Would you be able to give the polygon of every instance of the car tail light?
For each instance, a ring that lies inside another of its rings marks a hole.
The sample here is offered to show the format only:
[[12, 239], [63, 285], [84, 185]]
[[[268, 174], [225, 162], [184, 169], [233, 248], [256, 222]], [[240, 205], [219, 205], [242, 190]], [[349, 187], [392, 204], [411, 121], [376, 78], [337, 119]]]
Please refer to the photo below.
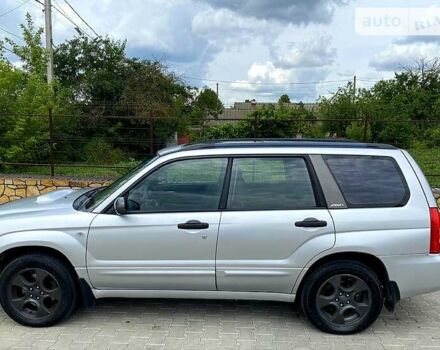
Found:
[[430, 254], [439, 254], [440, 252], [440, 216], [439, 209], [437, 208], [430, 208], [430, 230], [431, 228], [430, 235]]

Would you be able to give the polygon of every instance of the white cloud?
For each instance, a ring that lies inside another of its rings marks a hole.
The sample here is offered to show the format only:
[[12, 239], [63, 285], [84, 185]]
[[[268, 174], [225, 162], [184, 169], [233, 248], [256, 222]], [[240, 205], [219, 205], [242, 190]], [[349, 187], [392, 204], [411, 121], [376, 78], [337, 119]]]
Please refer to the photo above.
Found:
[[311, 83], [326, 79], [330, 73], [337, 54], [336, 49], [332, 47], [330, 38], [326, 36], [315, 35], [302, 42], [296, 43], [291, 43], [287, 51], [283, 51], [279, 46], [274, 45], [271, 49], [271, 60], [263, 62], [255, 62], [251, 64], [248, 70], [246, 79], [238, 80], [230, 84], [229, 88], [233, 89], [238, 92], [253, 93], [255, 97], [274, 99], [284, 93], [291, 93], [294, 99], [311, 101], [326, 87], [319, 84]]
[[431, 59], [437, 57], [440, 51], [440, 46], [436, 43], [426, 43], [422, 42], [420, 43], [404, 44], [394, 43], [390, 45], [383, 51], [373, 56], [373, 57], [369, 65], [381, 71], [394, 71], [406, 66], [410, 66], [420, 59]]
[[[298, 85], [288, 83], [343, 79], [348, 75], [358, 75], [360, 85], [362, 79], [375, 79], [389, 74], [401, 64], [412, 63], [418, 57], [431, 57], [438, 54], [438, 40], [432, 37], [404, 38], [384, 37], [358, 37], [354, 29], [354, 5], [365, 6], [369, 0], [168, 0], [102, 0], [98, 1], [76, 0], [72, 4], [81, 15], [102, 35], [108, 34], [115, 39], [127, 39], [127, 55], [144, 59], [164, 59], [171, 70], [183, 76], [238, 82], [231, 84], [220, 84], [220, 93], [225, 102], [255, 97], [261, 100], [275, 100], [285, 91], [294, 100], [314, 100], [319, 94], [334, 90], [338, 84]], [[24, 14], [30, 10], [38, 25], [44, 25], [42, 8], [36, 1], [30, 1], [9, 15], [2, 17], [2, 27], [19, 34], [19, 24], [24, 22]], [[53, 14], [55, 45], [75, 35], [72, 24], [55, 10]], [[384, 0], [387, 6], [427, 6], [435, 0]], [[78, 17], [60, 0], [54, 6], [59, 6], [73, 19], [92, 35]], [[0, 0], [1, 13], [16, 6], [17, 0]], [[187, 79], [188, 84], [215, 87], [215, 82]]]
[[273, 55], [277, 66], [285, 68], [314, 67], [321, 67], [333, 64], [336, 58], [337, 53], [336, 48], [331, 46], [331, 37], [327, 36], [317, 36], [319, 37], [314, 37], [299, 43], [292, 43], [291, 48], [288, 50], [283, 52], [279, 47], [274, 47], [272, 54]]
[[198, 0], [201, 2], [210, 4], [215, 7], [222, 8], [226, 8], [236, 12], [243, 16], [272, 20], [297, 24], [320, 23], [329, 23], [337, 6], [345, 5], [350, 1], [346, 0], [311, 0], [307, 1], [303, 0], [217, 0]]
[[[229, 84], [229, 88], [236, 91], [237, 93], [250, 95], [254, 98], [266, 100], [275, 100], [282, 94], [287, 93], [295, 100], [312, 101], [320, 94], [322, 90], [327, 92], [327, 86], [324, 84], [316, 84], [315, 82], [320, 81], [326, 78], [331, 71], [326, 68], [315, 68], [287, 69], [276, 67], [273, 62], [268, 61], [264, 63], [253, 63], [247, 73], [247, 79], [239, 80]], [[307, 84], [297, 84], [298, 82]]]
[[214, 9], [210, 8], [195, 15], [192, 21], [192, 31], [197, 37], [205, 39], [220, 50], [239, 50], [245, 47], [253, 41], [260, 39], [264, 41], [277, 36], [279, 30], [276, 25], [270, 24], [266, 21], [243, 17], [227, 9]]

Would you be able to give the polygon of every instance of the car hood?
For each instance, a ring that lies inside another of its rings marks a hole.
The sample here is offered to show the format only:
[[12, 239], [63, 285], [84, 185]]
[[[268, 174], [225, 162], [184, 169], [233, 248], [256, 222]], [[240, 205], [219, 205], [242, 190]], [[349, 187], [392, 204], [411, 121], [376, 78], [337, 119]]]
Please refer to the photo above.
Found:
[[12, 215], [23, 215], [43, 214], [47, 212], [58, 211], [73, 211], [73, 203], [78, 197], [93, 189], [89, 188], [76, 190], [72, 189], [59, 189], [39, 196], [22, 199], [10, 202], [0, 205], [0, 219]]

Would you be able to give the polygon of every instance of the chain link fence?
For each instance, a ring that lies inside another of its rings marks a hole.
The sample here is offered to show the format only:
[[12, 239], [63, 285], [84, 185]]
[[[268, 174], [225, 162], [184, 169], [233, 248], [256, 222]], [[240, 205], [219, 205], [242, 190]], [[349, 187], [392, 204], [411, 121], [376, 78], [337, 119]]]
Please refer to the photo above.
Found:
[[[48, 115], [16, 115], [2, 116], [3, 122], [0, 126], [0, 172], [19, 175], [64, 176], [80, 178], [114, 179], [135, 166], [141, 161], [151, 158], [158, 150], [164, 147], [177, 144], [177, 132], [173, 128], [178, 124], [175, 117], [155, 117], [153, 112], [144, 117], [129, 115], [52, 115], [52, 123], [49, 123]], [[187, 136], [193, 141], [204, 138], [210, 128], [221, 125], [235, 125], [246, 117], [250, 126], [249, 137], [261, 137], [261, 121], [248, 116], [254, 110], [240, 111], [239, 115], [224, 114], [214, 118], [205, 118], [203, 122], [190, 124], [179, 136]], [[432, 186], [440, 188], [440, 147], [427, 147], [423, 140], [415, 140], [409, 151], [421, 166]], [[310, 130], [320, 127], [330, 119], [300, 119], [292, 117], [282, 121], [289, 127], [294, 124], [293, 132], [285, 137], [310, 137]], [[368, 130], [361, 129], [366, 125], [364, 118], [336, 119], [338, 123], [354, 123], [359, 125], [360, 131], [359, 139], [363, 139]], [[423, 136], [425, 130], [436, 128], [440, 130], [440, 122], [424, 121], [416, 125]], [[258, 125], [260, 129], [255, 128], [255, 134], [252, 130], [252, 125]], [[267, 118], [263, 121], [270, 126], [271, 120]], [[328, 132], [324, 137], [334, 137]], [[272, 135], [262, 135], [267, 138]]]

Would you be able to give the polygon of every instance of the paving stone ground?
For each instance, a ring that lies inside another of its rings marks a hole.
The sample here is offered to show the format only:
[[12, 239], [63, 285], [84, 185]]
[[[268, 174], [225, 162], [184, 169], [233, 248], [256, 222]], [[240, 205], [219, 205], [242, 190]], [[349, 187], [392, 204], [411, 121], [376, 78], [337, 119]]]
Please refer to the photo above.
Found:
[[346, 336], [333, 336], [318, 331], [308, 324], [298, 310], [290, 304], [270, 302], [185, 300], [148, 300], [144, 299], [126, 300], [100, 300], [92, 310], [79, 310], [71, 318], [59, 325], [48, 328], [29, 328], [18, 325], [9, 319], [0, 308], [0, 349], [255, 349], [431, 349], [440, 348], [440, 292], [403, 300], [393, 314], [385, 311], [371, 328], [358, 335]]

